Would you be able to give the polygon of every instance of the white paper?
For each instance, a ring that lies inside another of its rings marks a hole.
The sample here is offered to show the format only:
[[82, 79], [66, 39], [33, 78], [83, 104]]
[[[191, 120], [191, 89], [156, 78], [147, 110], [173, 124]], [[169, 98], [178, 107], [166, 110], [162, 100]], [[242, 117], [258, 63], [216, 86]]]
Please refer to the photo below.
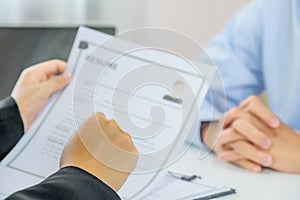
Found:
[[[110, 49], [96, 47], [109, 40], [111, 36], [89, 29], [81, 27], [76, 37], [68, 62], [67, 70], [74, 74], [72, 82], [61, 92], [54, 95], [31, 128], [16, 146], [0, 164], [0, 193], [3, 197], [21, 189], [37, 183], [58, 170], [60, 155], [64, 146], [76, 128], [76, 124], [79, 124], [94, 112], [104, 112], [107, 118], [115, 118], [116, 113], [120, 116], [124, 115], [124, 120], [117, 121], [121, 128], [130, 133], [130, 127], [125, 123], [129, 113], [130, 120], [140, 127], [146, 126], [151, 122], [161, 127], [162, 121], [151, 121], [150, 111], [153, 106], [157, 105], [162, 106], [165, 112], [165, 117], [163, 133], [146, 140], [133, 139], [135, 145], [140, 153], [148, 155], [165, 147], [169, 140], [174, 140], [177, 136], [179, 140], [176, 146], [183, 146], [186, 135], [178, 137], [177, 133], [181, 129], [185, 132], [189, 131], [182, 128], [182, 124], [177, 122], [184, 120], [178, 112], [182, 113], [181, 106], [161, 98], [166, 94], [172, 95], [168, 90], [158, 86], [148, 86], [134, 94], [130, 100], [130, 104], [123, 102], [114, 105], [114, 113], [112, 107], [112, 99], [115, 92], [119, 95], [130, 91], [113, 91], [118, 87], [117, 82], [135, 68], [150, 61], [159, 62], [168, 67], [178, 69], [183, 77], [187, 79], [193, 91], [197, 96], [198, 108], [203, 99], [206, 87], [204, 87], [202, 77], [191, 75], [195, 73], [192, 68], [181, 67], [186, 65], [175, 58], [152, 50], [137, 52], [132, 56], [124, 56], [116, 62], [118, 66], [113, 70], [106, 72], [100, 83], [91, 77], [95, 76], [93, 69], [99, 65], [104, 65], [103, 61], [86, 63], [88, 56], [98, 49], [103, 60], [111, 57], [117, 53]], [[146, 173], [132, 173], [118, 194], [124, 199], [139, 199], [154, 188], [167, 172], [167, 166], [162, 169]], [[162, 154], [159, 156], [145, 156], [139, 159], [135, 172], [141, 172], [149, 170], [157, 164], [162, 164], [169, 159], [166, 155]], [[74, 109], [74, 105], [84, 108], [88, 100], [89, 92], [94, 93], [94, 110], [84, 109]], [[81, 66], [87, 66], [86, 71], [90, 76], [80, 79]], [[167, 151], [173, 154], [178, 153], [172, 145]], [[79, 83], [84, 92], [76, 93], [77, 85]], [[81, 42], [88, 44], [88, 48], [79, 48]], [[193, 119], [186, 122], [187, 126], [194, 123], [198, 119]], [[209, 68], [204, 68], [204, 74], [212, 74]], [[89, 91], [91, 85], [96, 85], [96, 91]], [[187, 118], [189, 113], [185, 110], [183, 118]], [[187, 101], [183, 96], [183, 101]]]
[[198, 178], [192, 181], [188, 181], [182, 180], [178, 177], [175, 177], [168, 173], [163, 179], [150, 193], [146, 194], [147, 195], [141, 199], [144, 200], [163, 200], [167, 199], [170, 200], [187, 200], [200, 198], [207, 197], [211, 195], [218, 194], [231, 191], [231, 187], [223, 186], [208, 182], [204, 180]]

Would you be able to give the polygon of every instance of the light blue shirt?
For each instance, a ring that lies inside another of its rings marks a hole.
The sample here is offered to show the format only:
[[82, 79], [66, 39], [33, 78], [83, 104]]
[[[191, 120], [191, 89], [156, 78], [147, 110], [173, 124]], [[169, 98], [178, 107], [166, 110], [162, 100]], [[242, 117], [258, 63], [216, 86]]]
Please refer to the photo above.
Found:
[[[289, 126], [294, 129], [300, 130], [300, 0], [259, 0], [250, 2], [245, 8], [240, 11], [229, 21], [224, 30], [211, 41], [206, 48], [208, 54], [216, 65], [223, 79], [226, 93], [226, 100], [227, 110], [238, 105], [242, 101], [250, 95], [259, 95], [265, 91], [267, 95], [269, 107], [281, 120]], [[208, 108], [207, 103], [203, 108], [201, 119], [205, 119], [208, 114]], [[219, 109], [217, 105], [216, 109]]]

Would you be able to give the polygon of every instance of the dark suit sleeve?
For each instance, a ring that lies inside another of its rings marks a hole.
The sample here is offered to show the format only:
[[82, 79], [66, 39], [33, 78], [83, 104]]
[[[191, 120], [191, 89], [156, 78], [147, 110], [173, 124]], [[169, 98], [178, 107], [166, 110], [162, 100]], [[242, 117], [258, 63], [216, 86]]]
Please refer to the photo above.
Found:
[[0, 162], [16, 144], [20, 139], [23, 135], [24, 131], [23, 123], [20, 115], [18, 107], [16, 103], [13, 98], [9, 97], [6, 98], [0, 101]]
[[79, 168], [73, 167], [66, 167], [61, 169], [57, 172], [46, 179], [37, 185], [31, 187], [13, 194], [6, 199], [11, 200], [72, 200], [120, 200], [119, 196], [109, 187], [104, 183], [92, 175], [85, 171]]
[[[82, 199], [87, 200], [111, 200], [120, 199], [118, 195], [109, 187], [100, 180], [83, 170], [75, 167], [67, 167], [62, 169], [61, 169], [40, 183], [34, 186], [12, 194], [8, 199], [25, 200], [72, 200]], [[0, 101], [0, 161], [4, 158], [15, 145], [23, 135], [23, 123], [16, 103], [12, 97], [8, 97], [5, 99]]]

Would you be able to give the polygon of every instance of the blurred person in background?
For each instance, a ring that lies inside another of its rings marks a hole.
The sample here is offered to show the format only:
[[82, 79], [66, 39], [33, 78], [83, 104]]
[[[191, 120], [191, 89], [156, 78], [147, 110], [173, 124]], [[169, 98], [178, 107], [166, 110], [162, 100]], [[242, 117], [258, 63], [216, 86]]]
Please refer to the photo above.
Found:
[[[299, 54], [300, 48], [300, 0], [255, 0], [250, 2], [229, 21], [222, 32], [217, 35], [207, 46], [207, 53], [216, 65], [223, 79], [226, 95], [227, 112], [220, 119], [202, 120], [200, 134], [203, 143], [215, 152], [218, 157], [224, 161], [231, 162], [253, 172], [260, 172], [266, 167], [285, 172], [300, 173], [300, 138], [299, 134], [300, 126], [300, 109], [298, 105], [300, 97], [300, 58]], [[218, 104], [211, 106], [208, 102], [203, 108], [202, 115], [210, 112], [206, 109], [214, 108], [218, 112]], [[268, 101], [267, 107], [262, 101], [260, 95], [265, 91]], [[221, 133], [217, 131], [218, 127], [222, 128]]]

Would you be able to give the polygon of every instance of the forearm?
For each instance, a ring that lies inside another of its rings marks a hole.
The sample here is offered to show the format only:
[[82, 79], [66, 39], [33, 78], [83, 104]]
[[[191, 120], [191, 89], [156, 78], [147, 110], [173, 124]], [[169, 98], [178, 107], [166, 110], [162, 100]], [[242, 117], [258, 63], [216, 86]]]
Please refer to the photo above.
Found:
[[24, 131], [23, 124], [19, 111], [18, 107], [16, 103], [13, 98], [9, 97], [6, 98], [0, 101], [0, 162], [16, 144], [23, 135]]

